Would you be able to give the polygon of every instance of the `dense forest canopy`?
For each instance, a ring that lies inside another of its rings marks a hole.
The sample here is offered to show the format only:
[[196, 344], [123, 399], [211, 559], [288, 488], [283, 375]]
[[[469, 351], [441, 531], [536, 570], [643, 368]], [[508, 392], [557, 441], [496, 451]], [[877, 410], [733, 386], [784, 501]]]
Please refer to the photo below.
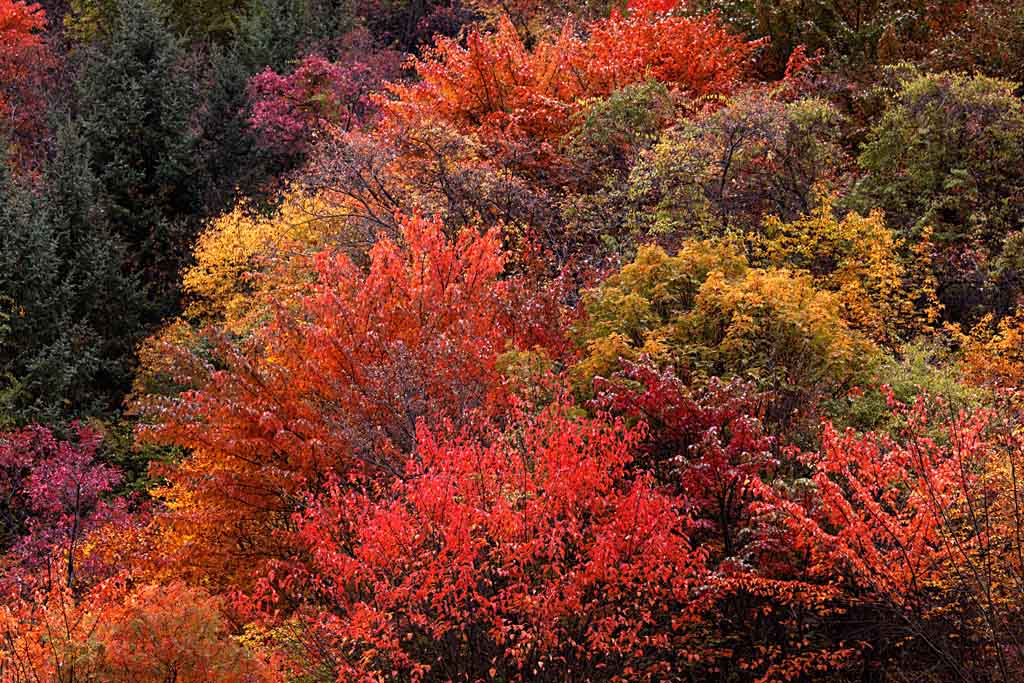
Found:
[[1016, 0], [510, 0], [0, 0], [0, 683], [178, 683], [774, 681], [1023, 681], [1024, 670], [1024, 5]]

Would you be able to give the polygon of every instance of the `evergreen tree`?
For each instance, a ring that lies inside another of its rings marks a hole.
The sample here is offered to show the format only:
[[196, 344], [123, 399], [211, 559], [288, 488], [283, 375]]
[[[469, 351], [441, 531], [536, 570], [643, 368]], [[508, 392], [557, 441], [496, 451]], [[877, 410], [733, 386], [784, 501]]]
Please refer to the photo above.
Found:
[[[60, 349], [54, 348], [53, 332], [61, 323], [61, 312], [51, 305], [67, 293], [58, 289], [59, 262], [56, 243], [39, 210], [39, 202], [22, 183], [12, 176], [7, 159], [0, 159], [0, 365], [3, 375], [0, 385], [0, 422], [8, 426], [23, 414], [51, 413], [50, 399], [56, 394], [45, 385], [46, 378], [64, 384], [60, 377], [44, 378], [45, 359]], [[51, 396], [41, 396], [45, 392]]]
[[101, 403], [96, 409], [107, 411], [119, 407], [122, 396], [129, 389], [135, 364], [134, 355], [137, 343], [147, 331], [143, 325], [146, 303], [139, 277], [125, 269], [127, 251], [124, 242], [112, 231], [107, 219], [108, 213], [101, 202], [99, 182], [90, 169], [90, 149], [77, 127], [70, 121], [58, 129], [55, 156], [46, 173], [46, 210], [62, 263], [62, 276], [74, 290], [66, 305], [73, 319], [87, 322], [95, 338], [94, 351], [97, 362], [96, 371], [82, 391], [95, 394]]
[[122, 272], [126, 249], [105, 225], [105, 212], [98, 203], [98, 184], [90, 169], [88, 146], [71, 123], [59, 127], [53, 157], [46, 169], [41, 189], [32, 189], [12, 177], [5, 168], [0, 169], [0, 307], [3, 316], [0, 331], [0, 366], [4, 375], [0, 389], [0, 417], [5, 423], [52, 422], [88, 415], [106, 416], [117, 410], [130, 384], [135, 344], [141, 336], [140, 312], [143, 304], [137, 279]]
[[259, 144], [249, 120], [250, 115], [247, 83], [256, 70], [237, 46], [225, 48], [214, 46], [211, 51], [204, 84], [203, 101], [197, 118], [201, 134], [199, 145], [202, 164], [202, 200], [204, 217], [212, 217], [230, 210], [240, 197], [255, 198], [265, 195], [273, 186], [272, 179], [291, 168], [287, 161]]
[[335, 57], [340, 37], [356, 26], [356, 21], [347, 0], [253, 0], [249, 10], [240, 21], [236, 46], [239, 59], [254, 73], [268, 67], [280, 73], [293, 67], [295, 60], [314, 51], [329, 58]]
[[113, 231], [123, 239], [129, 251], [129, 268], [146, 282], [151, 305], [150, 320], [155, 321], [174, 310], [177, 304], [177, 276], [200, 221], [195, 211], [199, 202], [198, 162], [193, 117], [197, 104], [196, 89], [184, 67], [184, 46], [169, 27], [166, 16], [151, 0], [119, 0], [117, 19], [108, 38], [87, 48], [78, 90], [83, 135], [91, 151], [91, 166], [100, 181], [102, 197]]

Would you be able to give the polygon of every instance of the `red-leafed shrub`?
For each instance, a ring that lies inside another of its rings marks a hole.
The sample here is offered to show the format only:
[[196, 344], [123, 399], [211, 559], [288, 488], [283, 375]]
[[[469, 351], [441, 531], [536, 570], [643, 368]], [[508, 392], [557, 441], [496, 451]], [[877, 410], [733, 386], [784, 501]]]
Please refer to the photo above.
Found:
[[[74, 441], [61, 441], [47, 428], [36, 426], [0, 435], [0, 548], [6, 547], [6, 554], [0, 557], [0, 592], [27, 590], [41, 579], [58, 577], [68, 585], [76, 585], [83, 541], [90, 532], [105, 524], [125, 521], [127, 511], [124, 499], [104, 500], [120, 481], [121, 475], [116, 469], [99, 461], [96, 456], [101, 440], [99, 434], [83, 426], [76, 426], [77, 435]], [[56, 561], [60, 566], [50, 567]]]
[[297, 518], [308, 563], [282, 565], [265, 587], [269, 606], [296, 605], [305, 629], [303, 641], [329, 655], [310, 664], [331, 669], [340, 681], [389, 680], [395, 676], [429, 680], [563, 681], [567, 677], [616, 681], [670, 677], [684, 671], [699, 644], [692, 637], [705, 551], [691, 547], [685, 499], [660, 490], [650, 475], [632, 470], [633, 451], [642, 432], [619, 423], [570, 418], [558, 404], [533, 417], [522, 415], [506, 430], [459, 438], [439, 438], [425, 428], [419, 431], [415, 460], [403, 476], [380, 488], [355, 488], [336, 481]]

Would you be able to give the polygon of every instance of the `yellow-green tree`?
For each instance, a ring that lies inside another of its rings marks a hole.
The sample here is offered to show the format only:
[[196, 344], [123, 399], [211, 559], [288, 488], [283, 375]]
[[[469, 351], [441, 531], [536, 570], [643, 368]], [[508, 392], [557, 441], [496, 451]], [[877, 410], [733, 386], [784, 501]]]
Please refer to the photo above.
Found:
[[869, 368], [878, 347], [844, 320], [841, 296], [818, 288], [812, 275], [784, 268], [752, 268], [737, 244], [720, 240], [687, 242], [675, 257], [656, 246], [642, 247], [636, 259], [585, 295], [586, 318], [576, 329], [584, 354], [574, 371], [578, 389], [588, 394], [593, 377], [614, 375], [622, 361], [646, 356], [661, 366], [672, 366], [697, 381], [710, 377], [745, 377], [788, 398], [839, 393], [853, 385]]

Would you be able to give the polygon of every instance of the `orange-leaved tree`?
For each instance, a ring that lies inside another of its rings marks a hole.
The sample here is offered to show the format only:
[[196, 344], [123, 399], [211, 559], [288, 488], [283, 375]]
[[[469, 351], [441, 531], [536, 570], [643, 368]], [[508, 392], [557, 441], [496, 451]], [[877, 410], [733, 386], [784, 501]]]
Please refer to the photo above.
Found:
[[500, 386], [496, 363], [508, 340], [531, 328], [519, 325], [509, 282], [500, 278], [504, 262], [497, 233], [465, 230], [454, 241], [446, 238], [440, 220], [402, 219], [402, 243], [383, 238], [370, 251], [368, 273], [343, 254], [326, 252], [315, 258], [316, 279], [305, 298], [279, 303], [269, 322], [238, 343], [223, 337], [212, 351], [163, 345], [169, 359], [167, 369], [193, 388], [174, 396], [143, 397], [138, 407], [149, 416], [140, 436], [148, 440], [190, 448], [193, 454], [166, 474], [169, 484], [160, 492], [172, 510], [162, 519], [173, 529], [166, 546], [182, 567], [216, 568], [213, 574], [227, 580], [226, 564], [246, 573], [254, 569], [253, 558], [277, 555], [289, 515], [300, 506], [302, 496], [332, 476], [353, 481], [404, 475], [413, 456], [417, 422], [460, 424], [488, 405], [486, 398]]
[[550, 173], [558, 154], [558, 144], [573, 127], [588, 98], [604, 97], [623, 87], [653, 78], [683, 96], [692, 98], [730, 93], [739, 81], [756, 46], [725, 30], [714, 15], [693, 18], [676, 13], [674, 3], [648, 1], [632, 3], [626, 14], [614, 9], [610, 17], [587, 23], [581, 32], [567, 22], [559, 33], [528, 50], [508, 18], [500, 20], [495, 34], [470, 33], [464, 48], [457, 40], [440, 38], [436, 46], [413, 64], [420, 80], [413, 84], [394, 84], [389, 87], [393, 100], [383, 100], [385, 128], [423, 127], [432, 124], [450, 125], [462, 132], [474, 132], [498, 156], [517, 167]]
[[271, 683], [281, 680], [268, 658], [258, 656], [232, 637], [229, 625], [221, 612], [223, 601], [179, 582], [130, 589], [122, 578], [101, 583], [86, 595], [75, 596], [69, 588], [59, 583], [38, 591], [29, 600], [11, 601], [0, 607], [0, 683], [100, 681], [108, 683]]

